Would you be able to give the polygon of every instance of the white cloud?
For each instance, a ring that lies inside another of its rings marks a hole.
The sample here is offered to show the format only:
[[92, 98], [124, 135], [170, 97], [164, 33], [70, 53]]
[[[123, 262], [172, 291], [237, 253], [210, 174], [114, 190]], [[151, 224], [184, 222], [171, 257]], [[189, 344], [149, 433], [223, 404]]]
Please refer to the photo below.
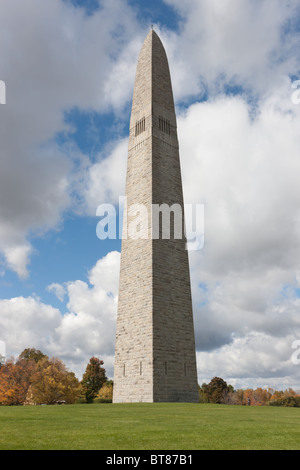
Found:
[[66, 292], [68, 299], [68, 311], [64, 314], [51, 306], [45, 304], [35, 297], [22, 297], [0, 300], [0, 339], [5, 342], [8, 356], [17, 356], [26, 348], [35, 347], [50, 356], [58, 357], [64, 361], [70, 369], [80, 377], [84, 370], [90, 358], [94, 355], [105, 361], [106, 370], [109, 376], [113, 376], [115, 329], [117, 308], [120, 256], [119, 252], [110, 252], [96, 263], [89, 273], [88, 282], [80, 280], [69, 282], [64, 286], [54, 282], [48, 289], [61, 296]]
[[4, 341], [0, 340], [0, 355], [3, 355], [1, 356], [6, 357], [6, 346]]
[[175, 95], [180, 99], [189, 95], [203, 91], [203, 82], [210, 91], [221, 89], [225, 83], [236, 84], [257, 93], [265, 93], [279, 84], [284, 76], [299, 70], [299, 36], [296, 30], [291, 31], [294, 25], [295, 19], [299, 13], [299, 2], [295, 0], [284, 2], [277, 0], [263, 0], [259, 2], [232, 0], [188, 0], [184, 2], [177, 0], [166, 0], [167, 3], [176, 8], [182, 17], [180, 33], [177, 37], [172, 34], [165, 33], [165, 38], [169, 53], [173, 72]]
[[119, 200], [119, 197], [125, 195], [125, 186], [128, 146], [128, 137], [116, 143], [114, 147], [105, 158], [101, 159], [89, 167], [84, 178], [81, 189], [87, 213], [92, 215], [96, 215], [96, 210], [99, 205], [104, 203], [111, 204], [118, 204]]
[[197, 352], [197, 358], [199, 383], [207, 383], [215, 376], [220, 376], [236, 388], [252, 388], [261, 387], [279, 389], [284, 390], [290, 388], [299, 389], [300, 373], [299, 367], [295, 366], [292, 361], [292, 355], [293, 351], [292, 346], [293, 336], [285, 338], [274, 337], [263, 333], [252, 332], [240, 338], [234, 338], [231, 344], [227, 344], [217, 350], [209, 352]]
[[28, 265], [30, 256], [32, 252], [32, 247], [28, 244], [23, 245], [13, 246], [5, 246], [3, 249], [4, 254], [7, 264], [8, 268], [9, 268], [16, 272], [21, 279], [24, 279], [28, 277], [28, 273], [27, 266]]
[[50, 292], [53, 292], [60, 301], [63, 302], [64, 299], [66, 294], [66, 290], [64, 286], [58, 283], [52, 283], [51, 285], [47, 286], [47, 290]]
[[41, 233], [57, 226], [67, 208], [76, 210], [77, 197], [72, 197], [78, 174], [73, 172], [74, 164], [67, 151], [55, 144], [54, 139], [57, 132], [70, 129], [64, 122], [64, 112], [76, 106], [87, 110], [92, 109], [98, 112], [114, 110], [118, 113], [130, 97], [131, 88], [123, 84], [133, 83], [136, 54], [139, 43], [134, 39], [140, 35], [139, 23], [125, 1], [117, 0], [106, 0], [101, 3], [101, 8], [91, 16], [85, 15], [84, 10], [60, 0], [44, 0], [42, 5], [38, 0], [2, 0], [1, 5], [0, 30], [0, 42], [2, 50], [0, 57], [1, 79], [5, 81], [7, 88], [7, 102], [0, 110], [1, 169], [0, 180], [0, 252], [5, 253], [6, 268], [14, 270], [23, 278], [27, 275], [30, 258], [30, 236], [33, 232]]
[[95, 355], [105, 360], [105, 366], [108, 367], [107, 372], [112, 376], [112, 369], [114, 353], [115, 331], [117, 308], [119, 273], [120, 253], [110, 252], [103, 258], [99, 260], [89, 273], [89, 283], [79, 280], [66, 284], [68, 299], [68, 310], [53, 333], [51, 344], [51, 349], [53, 353], [70, 364], [74, 365], [74, 369], [80, 370], [80, 367], [85, 367], [89, 357]]
[[300, 170], [299, 143], [300, 108], [292, 105], [289, 97], [290, 89], [287, 82], [284, 97], [278, 93], [261, 103], [257, 117], [253, 119], [249, 116], [250, 107], [242, 98], [221, 97], [212, 101], [197, 104], [190, 107], [186, 115], [179, 117], [178, 122], [184, 187], [186, 202], [205, 203], [205, 244], [203, 255], [209, 264], [205, 267], [205, 271], [222, 274], [251, 268], [256, 270], [274, 268], [284, 271], [298, 268], [297, 254], [299, 250], [300, 215], [298, 202], [300, 195], [297, 179]]
[[[206, 102], [195, 104], [178, 118], [180, 148], [186, 202], [205, 203], [205, 243], [202, 251], [190, 253], [192, 276], [196, 335], [199, 363], [199, 380], [212, 378], [209, 374], [225, 376], [237, 382], [237, 377], [243, 378], [244, 383], [268, 381], [274, 385], [281, 375], [283, 385], [290, 381], [299, 385], [300, 376], [291, 362], [291, 343], [300, 337], [300, 324], [298, 316], [300, 302], [295, 291], [298, 285], [300, 250], [300, 193], [298, 179], [300, 169], [299, 148], [300, 108], [292, 104], [290, 80], [286, 79], [277, 89], [259, 102], [254, 116], [251, 111], [251, 107], [243, 97], [220, 96]], [[279, 343], [282, 347], [280, 355], [276, 349]]]
[[48, 352], [47, 344], [48, 340], [48, 336], [59, 324], [61, 320], [61, 315], [59, 311], [51, 306], [43, 304], [38, 298], [32, 297], [25, 298], [23, 297], [15, 297], [17, 298], [5, 299], [0, 300], [0, 308], [1, 312], [0, 321], [0, 332], [1, 340], [6, 343], [7, 356], [16, 355], [20, 354], [22, 350], [28, 347], [34, 347]]

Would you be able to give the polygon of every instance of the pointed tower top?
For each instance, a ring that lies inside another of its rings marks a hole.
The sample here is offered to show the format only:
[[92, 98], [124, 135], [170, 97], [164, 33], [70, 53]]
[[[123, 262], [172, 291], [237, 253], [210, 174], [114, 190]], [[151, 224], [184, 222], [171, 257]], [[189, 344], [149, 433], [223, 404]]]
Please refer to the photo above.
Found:
[[174, 110], [174, 104], [170, 74], [167, 56], [163, 45], [159, 37], [152, 26], [141, 49], [138, 61], [135, 82], [132, 110], [132, 126], [136, 120], [146, 115], [154, 114], [158, 116], [162, 114], [162, 110], [172, 113], [175, 117]]

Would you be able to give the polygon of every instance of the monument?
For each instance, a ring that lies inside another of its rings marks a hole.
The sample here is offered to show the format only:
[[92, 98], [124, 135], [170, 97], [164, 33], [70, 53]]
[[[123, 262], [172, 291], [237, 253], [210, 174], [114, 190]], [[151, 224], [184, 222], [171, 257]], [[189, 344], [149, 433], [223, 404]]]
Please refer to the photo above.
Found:
[[[130, 128], [126, 185], [127, 206], [124, 211], [124, 223], [122, 244], [115, 354], [113, 402], [199, 402], [198, 391], [192, 305], [188, 255], [184, 233], [184, 221], [179, 237], [178, 228], [174, 230], [175, 220], [174, 209], [180, 207], [183, 221], [183, 197], [175, 110], [168, 61], [162, 42], [152, 28], [145, 40], [139, 56], [134, 87]], [[147, 209], [148, 218], [145, 223], [141, 223], [139, 236], [130, 237], [126, 231], [137, 208], [141, 205]], [[159, 219], [159, 231], [154, 226], [154, 207], [167, 209]], [[162, 225], [167, 214], [171, 220], [170, 233]]]

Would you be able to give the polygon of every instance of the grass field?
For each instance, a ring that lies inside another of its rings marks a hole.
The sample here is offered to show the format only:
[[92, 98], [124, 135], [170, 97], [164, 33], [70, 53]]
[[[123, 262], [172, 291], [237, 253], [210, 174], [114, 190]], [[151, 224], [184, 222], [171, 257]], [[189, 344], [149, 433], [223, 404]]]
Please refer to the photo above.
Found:
[[251, 407], [205, 404], [185, 404], [158, 403], [154, 404], [106, 404], [18, 407], [0, 407], [0, 450], [92, 450], [96, 449], [115, 450], [219, 450], [237, 449], [246, 450], [300, 450], [300, 408]]

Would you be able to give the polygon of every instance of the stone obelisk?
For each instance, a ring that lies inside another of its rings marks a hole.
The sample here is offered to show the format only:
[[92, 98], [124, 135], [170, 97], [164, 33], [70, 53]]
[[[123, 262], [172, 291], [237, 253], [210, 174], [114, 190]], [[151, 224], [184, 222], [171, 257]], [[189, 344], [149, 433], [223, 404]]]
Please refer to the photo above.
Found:
[[[171, 81], [167, 57], [161, 41], [155, 31], [151, 29], [144, 43], [139, 56], [136, 74], [131, 115], [126, 186], [127, 206], [124, 211], [124, 222], [122, 244], [115, 355], [113, 402], [198, 402], [198, 396], [194, 330], [188, 256], [183, 229], [180, 234], [174, 232], [175, 212], [170, 210], [170, 233], [164, 232], [164, 221], [161, 215], [159, 230], [153, 228], [153, 207], [181, 208], [183, 217], [183, 198], [176, 119]], [[130, 236], [130, 226], [140, 215], [137, 210], [142, 204], [148, 215], [146, 222], [141, 219], [138, 236]]]

